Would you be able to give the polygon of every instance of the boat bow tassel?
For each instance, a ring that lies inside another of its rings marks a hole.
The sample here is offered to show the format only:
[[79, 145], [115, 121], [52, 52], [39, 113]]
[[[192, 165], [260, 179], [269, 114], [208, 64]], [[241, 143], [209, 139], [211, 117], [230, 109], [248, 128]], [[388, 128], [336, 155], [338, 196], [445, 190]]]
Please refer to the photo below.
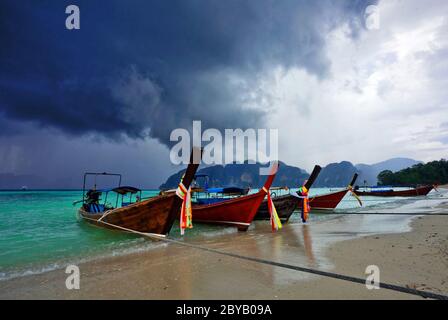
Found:
[[263, 188], [263, 192], [264, 190], [267, 194], [268, 208], [270, 215], [270, 219], [272, 230], [273, 231], [277, 231], [277, 230], [282, 228], [282, 225], [277, 213], [276, 209], [272, 200], [269, 190], [267, 190], [264, 186]]
[[182, 202], [180, 218], [180, 225], [181, 235], [184, 235], [186, 227], [187, 228], [191, 228], [193, 227], [192, 222], [192, 217], [191, 194], [191, 187], [187, 190], [183, 183], [180, 183], [176, 191], [176, 195], [180, 198], [181, 198], [183, 202]]
[[309, 214], [310, 210], [310, 201], [308, 195], [308, 188], [307, 190], [306, 186], [303, 186], [299, 189], [299, 193], [302, 199], [303, 199], [301, 217], [303, 222], [305, 223], [308, 219]]

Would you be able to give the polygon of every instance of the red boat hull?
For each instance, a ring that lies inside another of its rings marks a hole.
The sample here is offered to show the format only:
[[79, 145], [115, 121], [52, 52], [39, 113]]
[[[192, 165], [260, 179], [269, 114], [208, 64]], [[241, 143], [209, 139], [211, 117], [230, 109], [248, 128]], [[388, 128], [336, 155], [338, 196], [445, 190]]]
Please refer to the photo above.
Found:
[[[289, 194], [272, 198], [277, 211], [279, 217], [283, 222], [287, 222], [294, 211], [301, 210], [302, 206], [302, 202], [300, 198]], [[347, 189], [340, 191], [336, 192], [317, 196], [309, 198], [311, 210], [332, 210], [336, 208], [336, 207], [344, 197], [348, 191]], [[255, 220], [270, 220], [270, 215], [267, 206], [267, 202], [268, 201], [264, 200], [261, 205], [255, 218]]]
[[266, 194], [265, 192], [261, 195], [257, 193], [252, 195], [246, 196], [208, 205], [203, 205], [193, 206], [193, 223], [197, 222], [204, 223], [228, 225], [236, 226], [241, 231], [246, 231], [254, 218], [261, 203]]
[[228, 225], [237, 227], [239, 231], [246, 231], [255, 217], [259, 207], [266, 195], [266, 190], [269, 190], [275, 176], [275, 172], [268, 177], [263, 189], [262, 187], [258, 193], [239, 197], [216, 203], [201, 205], [193, 205], [192, 211], [193, 223], [200, 223]]
[[[310, 204], [311, 210], [332, 210], [336, 208], [336, 207], [341, 201], [347, 193], [349, 191], [348, 189], [344, 189], [344, 190], [339, 191], [322, 195], [314, 196], [315, 197], [310, 197]], [[301, 203], [299, 203], [299, 207], [301, 210]]]
[[368, 196], [389, 197], [405, 197], [422, 196], [426, 196], [433, 188], [433, 186], [425, 186], [423, 187], [415, 188], [415, 189], [396, 191], [377, 191], [372, 192], [354, 191], [358, 196]]
[[[334, 210], [346, 194], [352, 187], [358, 176], [357, 172], [353, 176], [348, 188], [343, 190], [322, 195], [315, 196], [309, 198], [309, 202], [311, 210]], [[302, 209], [303, 200], [293, 195], [290, 194], [276, 197], [272, 198], [279, 217], [283, 222], [287, 222], [294, 211], [298, 209]], [[267, 204], [267, 200], [264, 200], [255, 218], [259, 220], [269, 220], [270, 216]], [[320, 172], [320, 167], [316, 166], [319, 168], [316, 172], [317, 174], [312, 178], [311, 183], [315, 180]]]

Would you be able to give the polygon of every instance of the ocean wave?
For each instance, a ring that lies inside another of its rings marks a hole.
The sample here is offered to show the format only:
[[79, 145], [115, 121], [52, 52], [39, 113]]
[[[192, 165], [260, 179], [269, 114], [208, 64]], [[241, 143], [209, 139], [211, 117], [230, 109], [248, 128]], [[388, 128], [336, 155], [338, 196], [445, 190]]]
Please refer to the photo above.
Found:
[[[113, 257], [122, 256], [143, 252], [148, 252], [148, 251], [164, 247], [169, 244], [165, 242], [150, 242], [145, 239], [141, 239], [146, 243], [134, 244], [133, 246], [115, 249], [110, 252], [96, 254], [88, 257], [68, 259], [64, 261], [63, 259], [59, 261], [41, 265], [28, 266], [20, 268], [14, 270], [0, 271], [0, 281], [4, 281], [22, 277], [41, 274], [57, 270], [63, 269], [70, 265], [77, 265], [90, 262]], [[125, 243], [120, 244], [125, 246]]]

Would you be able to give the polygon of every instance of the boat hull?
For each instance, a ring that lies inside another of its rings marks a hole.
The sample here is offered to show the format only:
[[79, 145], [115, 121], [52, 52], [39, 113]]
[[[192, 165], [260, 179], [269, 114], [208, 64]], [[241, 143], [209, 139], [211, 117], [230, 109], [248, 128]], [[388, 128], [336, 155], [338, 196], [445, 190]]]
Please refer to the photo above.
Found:
[[193, 205], [193, 223], [202, 223], [213, 224], [228, 225], [237, 227], [239, 231], [246, 231], [250, 225], [254, 218], [260, 205], [266, 193], [260, 194], [256, 194], [250, 195], [224, 201], [217, 203], [206, 205]]
[[193, 223], [201, 223], [225, 225], [237, 227], [239, 231], [246, 231], [253, 220], [267, 192], [271, 186], [274, 178], [277, 171], [278, 165], [273, 166], [273, 170], [267, 179], [262, 189], [257, 193], [230, 199], [216, 203], [200, 205], [193, 205], [192, 210]]
[[[287, 223], [292, 214], [298, 208], [302, 201], [296, 196], [290, 194], [278, 196], [272, 196], [274, 193], [271, 194], [272, 200], [279, 218], [283, 223]], [[270, 216], [268, 202], [266, 198], [261, 204], [259, 209], [256, 215], [255, 219], [260, 220], [270, 220]], [[317, 178], [322, 168], [317, 164], [313, 169], [313, 170], [310, 176], [307, 180], [304, 186], [308, 191], [314, 182]]]
[[388, 197], [407, 197], [422, 196], [426, 196], [433, 188], [433, 186], [423, 186], [425, 187], [421, 187], [413, 189], [408, 190], [392, 191], [394, 190], [388, 191], [365, 192], [361, 191], [353, 191], [359, 196], [367, 196]]
[[[316, 196], [310, 198], [309, 205], [310, 203], [311, 210], [334, 210], [337, 206], [342, 200], [349, 190], [348, 189], [344, 189], [344, 190]], [[299, 208], [301, 208], [301, 204], [299, 204]]]
[[[287, 195], [279, 196], [272, 199], [278, 215], [282, 222], [288, 222], [294, 211], [302, 209], [302, 200], [296, 196], [289, 194]], [[347, 193], [348, 189], [337, 191], [337, 192], [311, 197], [309, 199], [311, 210], [334, 210]], [[270, 214], [268, 208], [267, 200], [264, 200], [261, 205], [256, 215], [255, 220], [270, 220]]]
[[174, 194], [161, 196], [124, 207], [115, 209], [104, 213], [89, 213], [80, 208], [79, 214], [83, 219], [92, 224], [110, 229], [123, 230], [130, 229], [128, 230], [146, 233], [150, 233], [160, 235], [167, 235], [179, 213], [179, 208], [181, 204], [181, 199]]
[[[294, 211], [298, 209], [300, 199], [292, 195], [288, 194], [289, 195], [285, 195], [279, 196], [272, 198], [275, 207], [279, 218], [284, 223], [288, 222], [290, 218]], [[270, 220], [270, 215], [268, 207], [268, 203], [267, 200], [263, 200], [255, 217], [255, 220]]]

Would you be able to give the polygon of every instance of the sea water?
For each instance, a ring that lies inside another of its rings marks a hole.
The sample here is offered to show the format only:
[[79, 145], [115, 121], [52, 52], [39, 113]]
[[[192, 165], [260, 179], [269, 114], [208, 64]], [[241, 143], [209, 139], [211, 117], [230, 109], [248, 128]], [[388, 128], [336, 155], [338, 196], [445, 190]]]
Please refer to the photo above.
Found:
[[[133, 252], [144, 251], [166, 245], [164, 242], [154, 242], [131, 234], [98, 228], [79, 220], [77, 213], [80, 204], [73, 206], [73, 202], [82, 199], [82, 191], [39, 191], [0, 191], [0, 281], [25, 275], [39, 273], [63, 267], [68, 264], [83, 262], [110, 256], [121, 255]], [[409, 201], [398, 198], [368, 198], [361, 210], [355, 198], [348, 193], [337, 208], [337, 212], [367, 210], [397, 210], [404, 205], [409, 205]], [[212, 237], [228, 233], [237, 232], [235, 228], [224, 228], [219, 226], [195, 225], [193, 229], [187, 231], [185, 239], [193, 238], [199, 235], [207, 237]], [[311, 214], [310, 222], [332, 218], [335, 214]], [[335, 189], [315, 188], [310, 191], [310, 195], [321, 194], [336, 191]], [[176, 222], [169, 237], [180, 239], [179, 228]], [[159, 190], [147, 190], [143, 192], [142, 197], [151, 197], [157, 194]], [[300, 220], [299, 213], [295, 213], [291, 222]], [[405, 210], [417, 210], [411, 206]]]

